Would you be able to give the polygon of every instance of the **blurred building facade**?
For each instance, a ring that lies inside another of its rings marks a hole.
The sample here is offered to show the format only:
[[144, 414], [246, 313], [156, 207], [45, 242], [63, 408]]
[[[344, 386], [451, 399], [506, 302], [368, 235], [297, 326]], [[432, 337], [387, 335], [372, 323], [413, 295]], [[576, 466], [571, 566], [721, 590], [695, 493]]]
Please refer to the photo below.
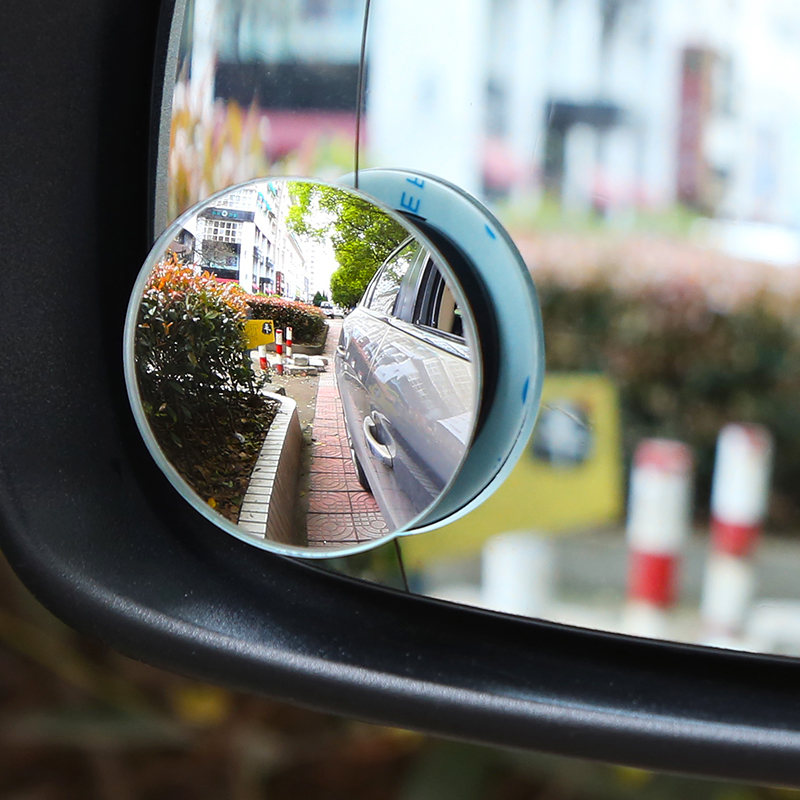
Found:
[[662, 209], [681, 201], [706, 214], [800, 226], [800, 83], [800, 5], [790, 0], [468, 0], [466, 7], [456, 0], [375, 3], [372, 34], [369, 109], [370, 146], [377, 162], [427, 167], [468, 188], [482, 187], [489, 195], [552, 193], [566, 208], [615, 213], [637, 208]]
[[362, 0], [188, 0], [182, 30], [178, 72], [192, 87], [192, 106], [211, 121], [215, 102], [234, 102], [246, 109], [254, 106], [263, 112], [264, 125], [263, 148], [270, 161], [276, 162], [336, 138], [353, 141], [355, 129], [355, 116], [363, 6]]
[[[433, 172], [483, 197], [553, 197], [565, 208], [618, 216], [638, 209], [663, 210], [681, 202], [707, 215], [800, 227], [800, 53], [800, 4], [793, 0], [373, 0], [368, 53], [366, 164], [392, 165]], [[209, 109], [216, 100], [256, 106], [265, 113], [264, 147], [273, 162], [335, 134], [352, 141], [355, 128], [356, 94], [363, 0], [190, 0], [181, 59], [201, 106]]]

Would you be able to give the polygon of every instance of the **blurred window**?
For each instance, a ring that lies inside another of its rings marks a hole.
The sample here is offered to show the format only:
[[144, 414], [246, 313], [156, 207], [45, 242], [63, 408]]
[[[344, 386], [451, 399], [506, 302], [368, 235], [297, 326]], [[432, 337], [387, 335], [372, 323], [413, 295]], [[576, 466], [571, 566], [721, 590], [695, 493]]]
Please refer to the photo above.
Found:
[[312, 19], [323, 19], [339, 15], [349, 16], [355, 13], [358, 7], [355, 0], [305, 0], [303, 10], [303, 15]]
[[203, 235], [206, 240], [231, 242], [238, 242], [241, 238], [241, 223], [215, 220], [209, 221], [199, 218], [198, 223], [199, 232]]
[[310, 17], [315, 18], [323, 18], [330, 15], [332, 10], [330, 0], [305, 0], [305, 14]]

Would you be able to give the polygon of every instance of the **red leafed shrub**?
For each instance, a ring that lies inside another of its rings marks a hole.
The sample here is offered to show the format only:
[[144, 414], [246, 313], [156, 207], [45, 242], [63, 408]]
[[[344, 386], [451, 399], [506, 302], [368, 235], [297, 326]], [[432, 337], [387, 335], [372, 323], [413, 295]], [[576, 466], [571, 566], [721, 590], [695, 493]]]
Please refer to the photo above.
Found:
[[297, 343], [316, 344], [321, 340], [325, 326], [325, 316], [318, 308], [312, 305], [275, 296], [259, 295], [251, 295], [247, 301], [254, 319], [270, 319], [274, 321], [275, 327], [284, 329], [289, 326], [293, 327], [293, 340]]
[[237, 386], [252, 387], [254, 377], [244, 345], [244, 326], [247, 310], [246, 293], [234, 284], [222, 284], [206, 273], [199, 273], [196, 268], [180, 264], [170, 253], [151, 273], [142, 297], [137, 325], [135, 354], [140, 391], [146, 408], [188, 422], [197, 408], [210, 409], [225, 404], [223, 394]]
[[248, 295], [237, 285], [220, 283], [210, 275], [179, 263], [172, 253], [153, 269], [142, 296], [136, 328], [135, 355], [138, 389], [151, 431], [170, 462], [202, 499], [234, 522], [254, 463], [275, 412], [275, 402], [260, 395], [244, 337]]

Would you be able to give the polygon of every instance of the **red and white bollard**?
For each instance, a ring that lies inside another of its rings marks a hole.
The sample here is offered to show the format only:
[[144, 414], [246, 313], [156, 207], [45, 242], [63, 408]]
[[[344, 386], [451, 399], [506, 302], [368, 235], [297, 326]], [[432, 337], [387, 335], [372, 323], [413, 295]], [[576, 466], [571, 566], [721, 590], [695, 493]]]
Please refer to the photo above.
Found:
[[266, 345], [259, 345], [258, 348], [259, 361], [259, 365], [261, 370], [266, 373], [268, 371], [267, 350]]
[[664, 439], [644, 439], [636, 449], [630, 482], [627, 529], [629, 552], [628, 600], [623, 618], [624, 631], [634, 635], [660, 638], [667, 634], [668, 613], [676, 601], [679, 565], [682, 551], [691, 531], [693, 458], [690, 448], [682, 442]]
[[711, 494], [711, 551], [706, 565], [701, 602], [701, 615], [704, 639], [709, 644], [730, 644], [741, 636], [755, 590], [755, 578], [752, 561], [767, 511], [773, 452], [772, 436], [764, 427], [755, 425], [729, 424], [723, 428], [718, 437]]
[[287, 326], [286, 331], [286, 354], [287, 358], [291, 359], [292, 357], [293, 331], [292, 327]]
[[276, 367], [276, 371], [278, 375], [283, 375], [283, 329], [276, 329], [275, 332], [276, 354], [277, 358]]

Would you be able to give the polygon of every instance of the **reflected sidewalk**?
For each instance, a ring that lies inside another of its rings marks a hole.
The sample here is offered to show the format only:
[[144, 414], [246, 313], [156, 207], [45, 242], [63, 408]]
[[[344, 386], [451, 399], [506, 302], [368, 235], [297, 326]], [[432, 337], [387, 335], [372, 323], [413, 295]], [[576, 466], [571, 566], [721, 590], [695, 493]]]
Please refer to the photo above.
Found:
[[307, 518], [307, 536], [309, 545], [318, 547], [356, 544], [385, 536], [389, 530], [372, 495], [360, 487], [351, 457], [345, 427], [343, 411], [332, 367], [337, 337], [331, 329], [324, 354], [330, 358], [331, 369], [319, 377], [313, 427], [314, 440], [310, 469], [309, 506]]

